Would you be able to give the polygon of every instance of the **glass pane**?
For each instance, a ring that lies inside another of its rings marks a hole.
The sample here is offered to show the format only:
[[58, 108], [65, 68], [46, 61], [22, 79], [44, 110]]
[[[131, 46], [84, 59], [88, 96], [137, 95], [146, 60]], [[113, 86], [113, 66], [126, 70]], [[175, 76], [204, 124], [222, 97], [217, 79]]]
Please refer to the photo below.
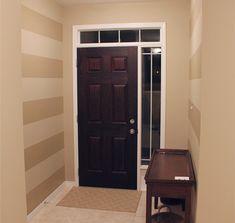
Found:
[[161, 50], [162, 51], [160, 47], [156, 47], [158, 48], [151, 48], [152, 55], [153, 54], [161, 54]]
[[101, 31], [100, 34], [100, 42], [102, 43], [117, 42], [118, 42], [118, 31]]
[[160, 30], [158, 29], [154, 29], [156, 30], [141, 30], [141, 42], [159, 42], [160, 40]]
[[152, 151], [160, 148], [160, 121], [161, 101], [161, 55], [159, 54], [155, 54], [157, 55], [152, 55], [152, 132]]
[[96, 31], [89, 31], [85, 32], [81, 32], [80, 35], [80, 42], [83, 43], [98, 43], [98, 32]]
[[[142, 152], [141, 156], [142, 160], [141, 164], [144, 165], [144, 164], [148, 164], [150, 157], [150, 88], [151, 60], [151, 55], [142, 55]], [[148, 159], [144, 161], [143, 159]]]
[[151, 48], [142, 48], [142, 53], [151, 53]]
[[160, 91], [161, 89], [161, 54], [155, 54], [157, 55], [152, 55], [153, 60], [152, 79], [152, 83], [153, 81], [152, 85], [153, 91]]
[[123, 42], [139, 42], [139, 30], [121, 30], [120, 33], [120, 41]]

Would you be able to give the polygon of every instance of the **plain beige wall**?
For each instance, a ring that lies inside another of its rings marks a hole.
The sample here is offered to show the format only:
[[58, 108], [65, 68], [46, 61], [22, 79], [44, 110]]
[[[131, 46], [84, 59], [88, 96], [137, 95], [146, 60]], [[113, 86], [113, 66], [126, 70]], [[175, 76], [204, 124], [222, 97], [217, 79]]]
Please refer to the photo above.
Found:
[[0, 72], [1, 76], [0, 83], [0, 96], [1, 100], [0, 109], [1, 114], [0, 125], [0, 152], [1, 168], [0, 166], [1, 177], [0, 181], [1, 189], [1, 196], [0, 200], [1, 212], [1, 223], [26, 223], [26, 201], [24, 163], [23, 142], [22, 90], [21, 81], [21, 38], [20, 25], [21, 12], [20, 1], [1, 0], [1, 20], [0, 33], [1, 45]]
[[155, 2], [137, 3], [127, 3], [83, 4], [64, 8], [64, 30], [63, 34], [64, 46], [64, 113], [65, 119], [64, 123], [65, 129], [65, 153], [66, 175], [66, 180], [74, 180], [74, 161], [73, 117], [73, 104], [72, 55], [72, 25], [87, 24], [91, 24], [149, 22], [166, 22], [167, 26], [167, 80], [166, 125], [166, 147], [173, 148], [187, 148], [188, 116], [188, 88], [189, 54], [189, 16], [190, 12], [189, 7], [190, 2], [187, 0], [156, 0]]
[[234, 0], [205, 0], [203, 4], [202, 65], [202, 82], [201, 97], [202, 101], [201, 120], [201, 139], [199, 163], [198, 188], [197, 223], [207, 223], [211, 222], [216, 223], [235, 223], [234, 215], [235, 205], [234, 195], [235, 191], [235, 177], [234, 173], [235, 167], [235, 139], [234, 135], [235, 131], [235, 71], [234, 67], [235, 57], [235, 21], [234, 17], [235, 13], [235, 4]]

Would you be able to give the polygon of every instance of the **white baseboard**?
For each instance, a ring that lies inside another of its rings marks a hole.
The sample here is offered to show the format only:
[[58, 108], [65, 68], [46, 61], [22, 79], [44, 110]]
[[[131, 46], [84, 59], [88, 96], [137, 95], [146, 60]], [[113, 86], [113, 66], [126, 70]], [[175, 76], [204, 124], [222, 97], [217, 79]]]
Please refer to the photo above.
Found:
[[58, 187], [46, 198], [29, 214], [27, 216], [27, 221], [29, 222], [35, 215], [39, 213], [39, 211], [52, 201], [59, 193], [63, 192], [64, 189], [75, 186], [76, 184], [75, 182], [71, 181], [65, 181]]
[[146, 170], [145, 166], [142, 166], [141, 170], [140, 171], [140, 190], [142, 191], [146, 191], [146, 185], [144, 177], [145, 177], [146, 172], [147, 168]]
[[63, 185], [64, 183], [66, 187], [70, 187], [77, 186], [77, 185], [75, 181], [64, 181]]

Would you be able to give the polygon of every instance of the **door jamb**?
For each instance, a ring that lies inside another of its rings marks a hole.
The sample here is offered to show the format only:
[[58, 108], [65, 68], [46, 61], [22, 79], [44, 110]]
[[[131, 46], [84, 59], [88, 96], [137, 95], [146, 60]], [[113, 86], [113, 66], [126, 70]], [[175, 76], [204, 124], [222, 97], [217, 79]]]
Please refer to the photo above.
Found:
[[[141, 124], [142, 116], [141, 112], [142, 100], [142, 89], [141, 85], [142, 81], [141, 72], [142, 68], [141, 63], [141, 47], [162, 47], [162, 61], [161, 67], [162, 71], [161, 88], [161, 130], [160, 147], [163, 148], [165, 147], [165, 131], [166, 93], [166, 22], [161, 22], [159, 23], [134, 23], [112, 24], [88, 25], [74, 25], [73, 28], [73, 123], [74, 135], [73, 133], [74, 141], [74, 173], [75, 183], [78, 187], [79, 185], [78, 169], [79, 165], [78, 160], [79, 160], [78, 143], [78, 112], [77, 81], [77, 48], [88, 47], [97, 47], [132, 46], [138, 46], [138, 68], [137, 77], [138, 81], [137, 86], [138, 91], [137, 94], [137, 101], [138, 105], [137, 109], [138, 117], [138, 125], [137, 148], [137, 190], [141, 190], [141, 178], [140, 173], [141, 169], [146, 169], [146, 166], [141, 166], [141, 136], [142, 128]], [[79, 31], [84, 30], [89, 30], [104, 29], [108, 30], [115, 29], [121, 29], [124, 28], [136, 29], [145, 28], [161, 28], [161, 43], [140, 43], [142, 42], [134, 43], [125, 43], [87, 44], [80, 44], [80, 40]]]

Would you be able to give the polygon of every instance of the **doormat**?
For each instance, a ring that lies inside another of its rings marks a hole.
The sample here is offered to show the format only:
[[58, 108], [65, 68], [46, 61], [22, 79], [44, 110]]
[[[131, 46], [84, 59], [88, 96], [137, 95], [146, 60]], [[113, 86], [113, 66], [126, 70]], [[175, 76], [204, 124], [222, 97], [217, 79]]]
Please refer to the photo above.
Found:
[[125, 212], [131, 212], [135, 213], [136, 212], [141, 195], [140, 191], [131, 190], [117, 189], [96, 188], [86, 187], [73, 187], [68, 193], [57, 205], [60, 206], [77, 208], [94, 209], [114, 211]]

